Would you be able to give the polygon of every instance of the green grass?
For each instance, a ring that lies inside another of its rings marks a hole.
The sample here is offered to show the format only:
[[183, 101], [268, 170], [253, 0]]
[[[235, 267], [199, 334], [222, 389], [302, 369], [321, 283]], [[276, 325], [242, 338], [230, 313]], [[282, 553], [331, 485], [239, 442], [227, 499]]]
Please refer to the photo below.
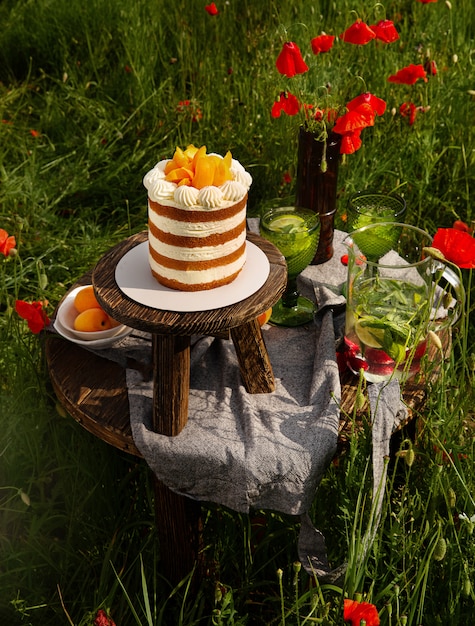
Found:
[[[48, 300], [50, 313], [68, 288], [115, 243], [146, 227], [146, 197], [141, 178], [158, 161], [191, 142], [222, 154], [229, 149], [253, 175], [248, 212], [257, 215], [263, 202], [294, 193], [297, 119], [271, 119], [270, 108], [280, 90], [298, 83], [279, 76], [274, 64], [283, 42], [291, 38], [307, 51], [309, 39], [323, 31], [339, 34], [358, 16], [371, 24], [385, 17], [395, 21], [402, 37], [394, 45], [351, 49], [338, 42], [335, 55], [321, 58], [308, 86], [317, 94], [328, 80], [337, 99], [354, 96], [362, 85], [387, 101], [388, 112], [363, 134], [363, 148], [341, 161], [338, 189], [339, 227], [350, 193], [367, 187], [402, 192], [408, 204], [406, 220], [431, 232], [458, 219], [472, 223], [475, 175], [474, 84], [475, 9], [472, 0], [423, 4], [414, 0], [387, 1], [383, 5], [363, 0], [333, 2], [219, 0], [219, 15], [211, 18], [197, 0], [175, 2], [5, 0], [0, 7], [0, 227], [17, 237], [18, 256], [0, 260], [0, 552], [0, 623], [90, 626], [98, 608], [110, 609], [117, 624], [342, 624], [342, 596], [358, 594], [377, 605], [383, 625], [470, 624], [475, 610], [475, 544], [472, 523], [458, 517], [475, 515], [473, 388], [474, 351], [470, 308], [455, 331], [452, 353], [429, 392], [415, 439], [403, 434], [390, 463], [382, 517], [373, 548], [362, 562], [358, 556], [370, 516], [370, 428], [354, 433], [349, 450], [328, 468], [310, 516], [325, 535], [332, 564], [350, 563], [343, 587], [315, 584], [295, 566], [298, 528], [294, 519], [268, 512], [253, 518], [212, 506], [203, 506], [209, 574], [192, 593], [186, 580], [176, 588], [160, 574], [160, 549], [154, 524], [153, 491], [146, 464], [104, 444], [84, 430], [59, 408], [48, 378], [41, 337], [33, 336], [13, 311], [15, 299]], [[428, 59], [437, 61], [438, 74], [412, 86], [389, 84], [385, 78], [409, 63], [423, 63]], [[397, 111], [407, 99], [424, 108], [412, 126]], [[178, 109], [183, 100], [191, 101], [193, 111]], [[471, 275], [463, 274], [470, 295]], [[287, 171], [294, 180], [283, 183]]]

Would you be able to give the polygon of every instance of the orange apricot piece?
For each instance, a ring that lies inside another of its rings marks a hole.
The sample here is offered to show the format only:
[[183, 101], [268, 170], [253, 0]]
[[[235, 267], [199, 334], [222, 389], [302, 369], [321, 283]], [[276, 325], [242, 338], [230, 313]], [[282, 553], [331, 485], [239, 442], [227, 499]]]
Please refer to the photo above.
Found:
[[213, 182], [213, 185], [217, 186], [221, 186], [225, 182], [228, 180], [232, 180], [232, 175], [229, 168], [226, 163], [224, 159], [220, 159], [217, 165]]
[[100, 308], [100, 305], [96, 298], [93, 287], [91, 284], [78, 291], [74, 300], [74, 306], [79, 313], [88, 309], [96, 308]]
[[181, 179], [186, 178], [192, 178], [194, 174], [192, 170], [186, 167], [177, 167], [177, 168], [168, 173], [165, 177], [167, 181], [178, 183]]
[[191, 161], [192, 161], [195, 155], [198, 150], [193, 144], [189, 144], [191, 145], [188, 145], [184, 152], [187, 158]]
[[262, 326], [270, 319], [272, 312], [272, 308], [269, 308], [268, 310], [258, 316], [258, 318], [257, 318], [260, 325]]
[[229, 151], [228, 150], [223, 159], [228, 169], [230, 169], [232, 165], [232, 153]]
[[85, 310], [78, 314], [74, 321], [74, 329], [83, 332], [95, 332], [111, 329], [111, 323], [109, 317], [102, 309], [94, 308], [89, 309]]
[[178, 147], [177, 146], [174, 154], [173, 159], [173, 160], [177, 166], [178, 167], [186, 167], [189, 163], [190, 160], [182, 149]]
[[192, 182], [193, 187], [200, 189], [213, 184], [214, 177], [216, 169], [216, 164], [215, 160], [205, 157], [203, 157], [196, 160], [195, 173]]
[[121, 322], [119, 322], [108, 315], [109, 320], [111, 325], [111, 328], [114, 328], [121, 325]]
[[196, 151], [193, 157], [192, 163], [192, 167], [196, 170], [196, 164], [198, 160], [206, 156], [207, 149], [206, 146], [203, 146], [196, 150]]

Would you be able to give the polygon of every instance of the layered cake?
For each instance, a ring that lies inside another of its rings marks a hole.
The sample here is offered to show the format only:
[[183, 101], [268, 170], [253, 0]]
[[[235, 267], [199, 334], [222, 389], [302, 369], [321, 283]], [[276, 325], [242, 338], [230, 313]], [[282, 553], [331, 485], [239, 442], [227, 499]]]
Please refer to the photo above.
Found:
[[216, 154], [207, 154], [206, 147], [189, 146], [184, 150], [177, 148], [173, 158], [160, 161], [145, 176], [143, 182], [148, 192], [148, 216], [149, 262], [153, 276], [164, 286], [183, 291], [195, 291], [212, 289], [232, 282], [241, 271], [246, 259], [246, 210], [248, 191], [252, 181], [251, 176], [229, 151], [224, 157]]

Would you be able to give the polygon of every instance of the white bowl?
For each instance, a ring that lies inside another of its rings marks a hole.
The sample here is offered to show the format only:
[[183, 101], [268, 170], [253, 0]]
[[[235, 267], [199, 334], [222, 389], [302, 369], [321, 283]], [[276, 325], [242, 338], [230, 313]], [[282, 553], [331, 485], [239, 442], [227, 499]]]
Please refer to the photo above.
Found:
[[118, 325], [106, 330], [86, 332], [74, 329], [74, 321], [78, 314], [74, 304], [75, 297], [78, 292], [84, 288], [84, 286], [74, 289], [68, 294], [58, 309], [56, 317], [57, 322], [56, 327], [59, 333], [60, 329], [67, 332], [69, 338], [73, 337], [84, 342], [98, 341], [117, 337], [118, 335], [122, 336], [125, 330], [129, 330], [129, 328], [122, 324]]

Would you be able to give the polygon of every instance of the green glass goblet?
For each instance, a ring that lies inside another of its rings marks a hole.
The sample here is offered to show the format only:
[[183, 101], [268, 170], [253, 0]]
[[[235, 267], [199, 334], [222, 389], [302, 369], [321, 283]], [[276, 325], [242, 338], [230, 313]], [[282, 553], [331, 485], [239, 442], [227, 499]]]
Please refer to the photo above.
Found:
[[377, 222], [403, 222], [403, 217], [406, 210], [406, 202], [404, 198], [394, 193], [384, 193], [368, 190], [357, 192], [350, 196], [347, 206], [347, 221], [349, 230], [353, 231]]
[[270, 209], [261, 216], [260, 223], [260, 235], [275, 245], [284, 256], [287, 264], [288, 279], [286, 289], [282, 297], [273, 308], [270, 322], [278, 325], [292, 327], [302, 325], [312, 321], [315, 309], [314, 303], [309, 299], [299, 294], [297, 286], [297, 277], [309, 264], [313, 258], [318, 245], [320, 224], [318, 214], [308, 209], [290, 206]]
[[[349, 232], [358, 231], [357, 242], [362, 252], [371, 260], [375, 260], [391, 250], [397, 242], [400, 234], [400, 227], [390, 225], [396, 223], [401, 223], [406, 210], [406, 202], [401, 196], [391, 193], [387, 194], [368, 190], [355, 193], [349, 199], [347, 207], [347, 221]], [[385, 224], [378, 227], [359, 231], [364, 227], [376, 224]]]

